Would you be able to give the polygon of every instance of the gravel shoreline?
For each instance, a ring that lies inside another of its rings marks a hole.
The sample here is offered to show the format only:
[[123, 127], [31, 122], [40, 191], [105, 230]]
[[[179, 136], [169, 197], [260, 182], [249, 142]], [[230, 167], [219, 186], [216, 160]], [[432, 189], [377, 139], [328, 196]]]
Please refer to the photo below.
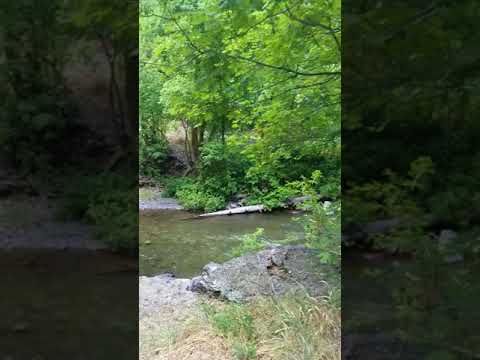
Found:
[[175, 199], [169, 198], [159, 198], [161, 199], [153, 200], [140, 200], [139, 203], [139, 210], [183, 210], [183, 208]]

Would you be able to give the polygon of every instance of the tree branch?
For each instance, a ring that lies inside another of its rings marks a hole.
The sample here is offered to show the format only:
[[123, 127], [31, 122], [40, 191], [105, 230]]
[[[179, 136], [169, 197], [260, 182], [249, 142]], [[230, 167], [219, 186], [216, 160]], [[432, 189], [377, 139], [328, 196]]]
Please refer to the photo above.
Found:
[[321, 28], [327, 31], [327, 34], [331, 35], [335, 42], [337, 47], [338, 51], [341, 51], [341, 46], [339, 41], [335, 33], [337, 33], [341, 30], [337, 28], [331, 28], [333, 27], [318, 22], [314, 22], [296, 17], [288, 6], [286, 8], [290, 18], [300, 23], [305, 26], [312, 27], [316, 27]]
[[231, 58], [238, 59], [244, 61], [253, 63], [260, 66], [269, 68], [282, 71], [293, 74], [299, 76], [324, 76], [337, 75], [341, 75], [341, 71], [333, 71], [311, 72], [307, 72], [299, 71], [282, 66], [279, 66], [265, 63], [252, 58], [248, 58], [238, 55], [232, 55], [226, 54], [226, 56]]

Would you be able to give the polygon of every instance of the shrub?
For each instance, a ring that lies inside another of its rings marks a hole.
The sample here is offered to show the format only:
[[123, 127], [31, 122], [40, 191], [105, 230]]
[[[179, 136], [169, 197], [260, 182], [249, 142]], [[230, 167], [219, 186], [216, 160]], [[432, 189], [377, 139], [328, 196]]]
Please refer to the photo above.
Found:
[[301, 205], [302, 208], [309, 210], [309, 214], [303, 220], [305, 235], [305, 239], [307, 246], [317, 249], [321, 261], [339, 267], [341, 260], [341, 206], [339, 202], [330, 203], [332, 202], [323, 203], [319, 201], [315, 190], [322, 181], [322, 177], [320, 171], [315, 171], [312, 175], [310, 179], [306, 179], [303, 183], [303, 193], [310, 195], [310, 199]]
[[60, 214], [63, 218], [84, 220], [95, 225], [98, 237], [105, 242], [114, 250], [121, 251], [136, 252], [138, 243], [138, 189], [136, 184], [126, 180], [120, 175], [109, 175], [87, 176], [67, 180], [64, 205]]
[[340, 208], [340, 204], [330, 204], [327, 209], [322, 203], [315, 201], [311, 201], [303, 206], [308, 206], [311, 211], [308, 216], [303, 219], [305, 232], [306, 242], [308, 246], [318, 250], [319, 257], [322, 262], [331, 264], [339, 267], [341, 259], [341, 238], [340, 215], [339, 217]]
[[[13, 68], [9, 78], [13, 79], [22, 74], [21, 80], [23, 91], [22, 96], [18, 99], [12, 90], [15, 84], [6, 85], [2, 90], [2, 109], [0, 109], [0, 150], [3, 156], [7, 159], [22, 173], [28, 174], [47, 173], [58, 167], [58, 161], [63, 160], [64, 152], [60, 150], [65, 143], [65, 139], [68, 139], [66, 115], [72, 111], [72, 105], [65, 99], [65, 89], [58, 84], [58, 79], [52, 79], [42, 76], [36, 73], [29, 77], [22, 68], [23, 64]], [[20, 65], [25, 61], [19, 61]]]
[[283, 186], [279, 186], [275, 188], [271, 191], [265, 193], [257, 191], [255, 195], [250, 198], [249, 203], [252, 204], [261, 204], [265, 206], [265, 208], [269, 210], [277, 208], [286, 207], [289, 199], [293, 198], [300, 195], [302, 190], [303, 183], [298, 181], [289, 183]]
[[64, 189], [64, 202], [60, 214], [61, 217], [67, 220], [80, 219], [85, 219], [90, 203], [100, 196], [102, 193], [110, 187], [115, 187], [115, 183], [119, 180], [113, 177], [99, 176], [80, 176], [78, 177], [70, 177], [65, 180]]
[[139, 154], [139, 169], [142, 174], [150, 175], [154, 175], [159, 168], [161, 168], [167, 158], [168, 154], [168, 142], [164, 137], [160, 137], [147, 142], [144, 140], [140, 141]]
[[176, 191], [176, 195], [181, 205], [190, 210], [204, 210], [208, 212], [214, 211], [223, 208], [225, 205], [226, 201], [225, 197], [214, 195], [204, 190], [202, 186], [198, 183], [193, 183], [181, 186], [179, 190]]
[[131, 253], [135, 253], [138, 245], [138, 219], [137, 194], [133, 191], [121, 189], [106, 192], [90, 203], [87, 212], [87, 219], [92, 223], [97, 225], [97, 235], [114, 250], [119, 251], [127, 251]]
[[249, 164], [247, 160], [241, 153], [241, 149], [237, 146], [224, 144], [217, 142], [212, 142], [204, 145], [201, 150], [201, 155], [198, 166], [199, 180], [204, 188], [207, 192], [221, 196], [227, 199], [239, 191], [244, 186], [243, 181], [247, 169]]
[[177, 197], [180, 203], [187, 209], [201, 211], [214, 211], [224, 208], [229, 198], [241, 190], [246, 165], [245, 160], [238, 149], [231, 148], [221, 143], [216, 142], [212, 142], [204, 145], [201, 150], [201, 154], [198, 165], [198, 176], [195, 178], [166, 178], [162, 180], [165, 186], [165, 195], [171, 197]]
[[164, 189], [164, 195], [167, 197], [175, 197], [178, 195], [176, 194], [181, 188], [186, 187], [191, 185], [194, 183], [194, 179], [189, 177], [165, 177], [158, 180], [163, 185]]

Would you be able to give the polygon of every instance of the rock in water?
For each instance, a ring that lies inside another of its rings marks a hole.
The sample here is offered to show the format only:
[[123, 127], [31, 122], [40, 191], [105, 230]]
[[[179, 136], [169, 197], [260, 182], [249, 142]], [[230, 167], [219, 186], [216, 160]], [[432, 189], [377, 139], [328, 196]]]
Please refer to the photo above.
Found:
[[216, 295], [237, 302], [244, 302], [252, 299], [257, 296], [264, 296], [281, 295], [292, 292], [306, 292], [312, 296], [319, 296], [324, 295], [328, 287], [326, 282], [327, 276], [333, 270], [329, 265], [320, 264], [313, 251], [302, 246], [280, 246], [253, 254], [249, 254], [233, 259], [222, 264], [210, 263], [205, 266], [201, 275], [192, 279], [189, 290]]

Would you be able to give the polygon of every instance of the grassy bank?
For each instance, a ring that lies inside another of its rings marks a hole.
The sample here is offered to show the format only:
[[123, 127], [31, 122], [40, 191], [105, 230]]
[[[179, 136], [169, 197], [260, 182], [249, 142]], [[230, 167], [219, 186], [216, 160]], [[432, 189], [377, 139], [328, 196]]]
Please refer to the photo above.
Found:
[[[218, 360], [252, 360], [256, 359], [267, 360], [279, 359], [284, 360], [327, 360], [340, 358], [341, 317], [339, 308], [333, 302], [331, 298], [317, 299], [306, 297], [287, 297], [280, 299], [260, 299], [250, 304], [244, 305], [226, 303], [215, 300], [205, 300], [200, 306], [190, 309], [186, 319], [173, 323], [164, 318], [159, 322], [148, 320], [150, 325], [144, 320], [140, 325], [141, 336], [140, 359], [189, 360], [213, 359]], [[154, 322], [158, 326], [151, 326]]]

